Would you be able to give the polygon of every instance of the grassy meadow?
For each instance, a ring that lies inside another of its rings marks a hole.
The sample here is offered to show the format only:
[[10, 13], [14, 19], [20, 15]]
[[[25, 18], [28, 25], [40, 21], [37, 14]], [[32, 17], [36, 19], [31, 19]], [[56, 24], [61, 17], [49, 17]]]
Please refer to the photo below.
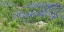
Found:
[[[64, 32], [64, 0], [0, 0], [0, 32]], [[46, 23], [46, 25], [44, 26], [39, 27], [41, 26], [37, 26], [40, 24], [37, 22], [42, 21]], [[36, 26], [36, 24], [37, 24], [37, 25]]]

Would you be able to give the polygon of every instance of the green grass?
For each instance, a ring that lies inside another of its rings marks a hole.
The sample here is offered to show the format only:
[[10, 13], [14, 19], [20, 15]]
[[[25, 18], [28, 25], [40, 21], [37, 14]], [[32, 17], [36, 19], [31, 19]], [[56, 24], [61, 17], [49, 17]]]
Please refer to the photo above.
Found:
[[37, 2], [35, 3], [42, 2], [47, 3], [45, 2], [50, 3], [59, 3], [64, 5], [63, 2], [64, 4], [64, 0], [14, 0], [11, 2], [13, 2], [20, 5], [21, 6], [25, 5], [31, 2]]
[[[0, 3], [1, 5], [0, 5], [0, 22], [4, 23], [2, 25], [0, 25], [0, 31], [5, 32], [6, 30], [7, 32], [18, 32], [18, 31], [21, 32], [21, 30], [26, 31], [26, 32], [35, 32], [38, 31], [38, 32], [64, 32], [64, 20], [63, 20], [59, 18], [59, 19], [55, 19], [51, 22], [51, 21], [49, 21], [50, 19], [46, 17], [44, 17], [42, 18], [40, 15], [39, 17], [35, 17], [33, 20], [32, 18], [27, 18], [27, 19], [14, 19], [14, 21], [12, 22], [9, 21], [12, 20], [12, 13], [14, 13], [14, 11], [17, 9], [17, 7], [14, 6], [12, 5], [12, 6], [6, 5], [6, 6], [2, 5], [3, 2], [2, 2], [2, 0], [0, 0]], [[45, 3], [45, 2], [48, 2], [48, 3], [60, 3], [60, 4], [64, 5], [64, 0], [61, 1], [61, 0], [36, 0], [36, 1], [35, 0], [3, 0], [8, 2], [12, 2], [13, 4], [15, 3], [15, 4], [18, 4], [19, 6], [27, 5], [29, 2], [34, 2], [35, 1], [37, 4], [38, 2], [44, 2]], [[24, 21], [26, 23], [30, 22], [30, 21], [33, 21], [34, 23], [40, 21], [41, 20], [47, 23], [47, 25], [45, 27], [42, 27], [40, 28], [38, 26], [34, 26], [29, 24], [24, 24]], [[22, 21], [18, 23], [18, 21]], [[24, 10], [26, 10], [25, 8]], [[29, 11], [27, 11], [28, 13]], [[19, 8], [18, 8], [19, 11]], [[10, 9], [12, 9], [10, 10]], [[29, 10], [29, 9], [28, 9]], [[25, 11], [26, 12], [26, 11]], [[26, 22], [25, 21], [26, 21]], [[19, 30], [20, 29], [20, 30]]]

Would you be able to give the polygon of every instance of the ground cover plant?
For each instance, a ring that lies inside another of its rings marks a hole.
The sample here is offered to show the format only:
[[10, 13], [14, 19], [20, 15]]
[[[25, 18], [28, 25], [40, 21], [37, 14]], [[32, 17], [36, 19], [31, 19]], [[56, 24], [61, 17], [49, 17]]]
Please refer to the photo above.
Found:
[[[0, 32], [64, 32], [64, 3], [63, 5], [64, 1], [64, 0], [0, 0]], [[47, 23], [46, 26], [39, 27], [33, 23], [36, 23], [40, 21], [44, 21], [43, 22]]]

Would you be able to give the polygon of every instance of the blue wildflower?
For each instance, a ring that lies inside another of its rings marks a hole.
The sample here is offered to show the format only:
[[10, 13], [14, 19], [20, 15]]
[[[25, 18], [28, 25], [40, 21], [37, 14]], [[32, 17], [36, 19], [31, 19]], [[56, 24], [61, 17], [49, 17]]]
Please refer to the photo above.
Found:
[[20, 16], [23, 12], [21, 10], [17, 16], [20, 17]]
[[53, 13], [51, 16], [51, 20], [52, 20], [56, 17], [55, 16]]
[[12, 18], [17, 18], [17, 15], [16, 14], [12, 14]]
[[36, 15], [39, 16], [41, 15], [40, 11], [36, 11]]
[[[47, 3], [42, 3], [41, 2], [37, 4], [36, 3], [33, 3], [31, 2], [31, 4], [23, 6], [23, 8], [27, 8], [27, 10], [29, 10], [33, 12], [26, 13], [21, 11], [18, 13], [18, 15], [15, 15], [22, 18], [27, 18], [30, 17], [30, 18], [36, 17], [36, 16], [49, 16], [51, 19], [58, 18], [60, 17], [59, 12], [63, 12], [64, 11], [64, 9], [63, 9], [64, 7], [61, 5], [60, 4], [47, 4]], [[36, 12], [33, 11], [34, 9]], [[28, 9], [29, 8], [29, 9]], [[50, 16], [51, 16], [51, 17]]]
[[48, 7], [49, 8], [56, 6], [56, 4], [49, 4]]
[[56, 4], [56, 7], [61, 7], [63, 5], [59, 4]]

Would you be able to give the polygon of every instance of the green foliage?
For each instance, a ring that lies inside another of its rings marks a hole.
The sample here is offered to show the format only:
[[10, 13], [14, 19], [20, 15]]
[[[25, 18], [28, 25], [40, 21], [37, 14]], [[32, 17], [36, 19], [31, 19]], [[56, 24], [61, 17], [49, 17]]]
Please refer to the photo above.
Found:
[[60, 19], [62, 18], [58, 18], [56, 19], [55, 19], [51, 22], [55, 25], [59, 25], [57, 26], [62, 27], [64, 26], [64, 20]]
[[[15, 20], [15, 21], [11, 21], [12, 20], [12, 14], [15, 13], [14, 11], [18, 9], [18, 10], [22, 10], [15, 6], [14, 6], [14, 4], [18, 4], [19, 6], [27, 5], [28, 3], [30, 3], [30, 2], [35, 2], [37, 4], [38, 2], [44, 2], [44, 3], [47, 2], [47, 3], [59, 3], [64, 5], [64, 0], [4, 0], [4, 1], [3, 0], [0, 0], [0, 22], [3, 22], [2, 26], [0, 25], [0, 30], [1, 32], [17, 32], [17, 28], [20, 27], [19, 25], [21, 24], [22, 26], [21, 28], [23, 28], [26, 29], [27, 32], [36, 32], [37, 31], [37, 32], [64, 32], [63, 30], [64, 30], [64, 20], [61, 19], [61, 18], [56, 18], [56, 19], [53, 19], [53, 21], [49, 22], [48, 21], [50, 21], [50, 18], [46, 16], [43, 17], [42, 16], [38, 16], [33, 18], [26, 18], [27, 19], [17, 18], [17, 19], [13, 19], [13, 20]], [[41, 28], [37, 27], [37, 26], [34, 26], [26, 23], [34, 23], [39, 21], [44, 21], [44, 22], [47, 22], [47, 25]], [[24, 12], [29, 12], [32, 11], [34, 8], [29, 8], [29, 9], [25, 8], [22, 9]], [[34, 16], [36, 12], [35, 12], [35, 10], [40, 10], [38, 7], [34, 10]], [[12, 2], [12, 4], [10, 5], [8, 3]], [[7, 18], [4, 20], [4, 18]], [[60, 12], [61, 15], [61, 12]], [[1, 18], [3, 18], [1, 19]], [[4, 4], [5, 3], [5, 4]], [[3, 20], [2, 19], [3, 19]], [[26, 25], [25, 24], [26, 24]], [[25, 25], [25, 26], [24, 26]], [[30, 28], [30, 29], [29, 29]]]
[[15, 28], [10, 27], [6, 27], [2, 25], [1, 27], [0, 25], [0, 32], [17, 32], [17, 29]]
[[45, 3], [46, 2], [54, 3], [58, 3], [62, 2], [63, 4], [63, 0], [12, 0], [12, 2], [20, 5], [21, 6], [25, 5], [31, 2], [36, 2], [34, 3], [43, 2]]
[[10, 21], [9, 26], [13, 28], [18, 28], [18, 23], [16, 22], [11, 22]]
[[62, 27], [61, 29], [58, 25], [57, 27], [56, 24], [52, 24], [50, 23], [48, 24], [44, 27], [40, 28], [45, 32], [64, 32]]

